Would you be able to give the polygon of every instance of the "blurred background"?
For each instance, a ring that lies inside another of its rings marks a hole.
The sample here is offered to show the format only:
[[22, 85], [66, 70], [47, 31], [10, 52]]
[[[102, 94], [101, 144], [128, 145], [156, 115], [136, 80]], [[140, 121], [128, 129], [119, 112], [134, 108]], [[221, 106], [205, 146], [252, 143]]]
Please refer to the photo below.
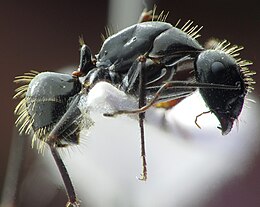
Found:
[[[90, 1], [68, 1], [8, 1], [0, 3], [0, 66], [3, 78], [1, 82], [2, 93], [1, 112], [1, 128], [2, 132], [0, 150], [0, 193], [3, 188], [12, 138], [16, 132], [13, 125], [15, 119], [13, 112], [18, 100], [13, 100], [14, 90], [17, 86], [13, 83], [14, 77], [30, 70], [45, 71], [55, 71], [65, 67], [72, 71], [79, 63], [79, 46], [78, 39], [79, 35], [83, 35], [86, 42], [91, 49], [93, 53], [97, 53], [102, 43], [100, 36], [104, 31], [105, 26], [111, 26], [117, 30], [136, 23], [145, 4], [141, 0], [125, 1], [116, 0], [106, 1], [102, 0]], [[165, 10], [170, 12], [167, 21], [174, 24], [180, 17], [183, 23], [191, 18], [196, 24], [205, 26], [198, 41], [202, 44], [212, 37], [229, 40], [233, 44], [242, 45], [246, 48], [240, 53], [243, 58], [251, 60], [255, 64], [251, 67], [257, 72], [260, 65], [260, 61], [257, 57], [258, 55], [260, 31], [260, 19], [259, 4], [257, 0], [239, 1], [229, 1], [221, 0], [214, 2], [204, 0], [198, 1], [189, 1], [169, 0], [147, 1], [148, 8], [152, 9], [154, 2], [158, 7], [158, 11]], [[247, 186], [235, 195], [241, 199], [241, 206], [260, 206], [260, 200], [255, 198], [260, 192], [255, 189], [260, 189], [260, 155], [256, 153], [254, 160], [246, 174], [238, 179], [238, 184], [232, 184], [228, 190], [219, 196], [232, 195], [231, 191], [242, 186]], [[23, 161], [28, 167], [33, 161], [34, 157], [27, 154], [27, 158], [16, 157]], [[29, 168], [24, 167], [19, 174], [19, 184]], [[255, 99], [259, 98], [260, 87], [256, 84], [254, 94]], [[231, 206], [221, 202], [214, 204], [209, 202], [211, 206]], [[258, 131], [250, 130], [254, 137], [259, 137]], [[28, 150], [30, 141], [21, 145]], [[243, 201], [252, 200], [249, 205], [244, 205]], [[248, 120], [258, 122], [258, 116]], [[255, 81], [259, 82], [259, 75], [255, 75]], [[258, 102], [253, 106], [257, 110]], [[60, 193], [61, 201], [64, 194]], [[22, 146], [16, 150], [23, 150]], [[91, 145], [85, 148], [90, 149]]]

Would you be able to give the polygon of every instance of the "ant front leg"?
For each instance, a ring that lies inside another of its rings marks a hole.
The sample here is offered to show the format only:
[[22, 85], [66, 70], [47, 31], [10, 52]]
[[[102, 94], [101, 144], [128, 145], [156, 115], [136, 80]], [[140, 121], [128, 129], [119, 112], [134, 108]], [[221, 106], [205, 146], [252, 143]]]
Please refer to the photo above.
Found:
[[105, 116], [112, 117], [119, 114], [123, 114], [134, 113], [138, 113], [139, 117], [139, 122], [141, 137], [141, 146], [142, 170], [141, 177], [138, 179], [146, 181], [147, 177], [147, 166], [145, 148], [144, 130], [144, 126], [145, 110], [141, 111], [139, 110], [142, 109], [146, 104], [146, 88], [145, 90], [146, 82], [146, 72], [145, 74], [146, 66], [146, 59], [145, 55], [143, 55], [138, 57], [129, 70], [128, 73], [124, 79], [121, 86], [120, 85], [121, 89], [127, 93], [131, 93], [133, 92], [137, 82], [139, 80], [138, 90], [139, 102], [139, 109], [133, 111], [123, 110], [117, 111], [113, 113], [108, 113], [102, 114]]
[[[144, 56], [139, 56], [136, 61], [135, 63], [137, 63], [137, 66], [130, 69], [131, 71], [134, 70], [134, 73], [138, 75], [134, 75], [134, 78], [131, 79], [129, 83], [129, 87], [128, 90], [132, 90], [131, 89], [136, 81], [137, 77], [139, 77], [139, 84], [138, 88], [139, 100], [139, 109], [145, 106], [146, 104], [146, 92], [145, 88], [146, 82], [146, 72], [145, 74], [146, 65], [145, 67], [146, 57]], [[142, 171], [141, 176], [139, 179], [139, 180], [146, 181], [147, 177], [147, 165], [146, 158], [145, 145], [144, 128], [144, 124], [145, 112], [141, 112], [140, 114], [139, 112], [139, 123], [141, 138], [141, 149], [142, 167]], [[134, 67], [136, 64], [133, 64]]]
[[[146, 92], [145, 88], [146, 82], [146, 76], [145, 63], [146, 59], [144, 56], [140, 56], [138, 61], [140, 62], [138, 64], [140, 72], [139, 75], [139, 108], [141, 108], [146, 105]], [[147, 167], [146, 156], [145, 147], [144, 128], [144, 124], [145, 112], [141, 112], [143, 113], [139, 113], [139, 122], [141, 137], [141, 149], [142, 167], [143, 167], [141, 177], [138, 179], [145, 181], [146, 181], [147, 177]]]
[[201, 127], [198, 123], [198, 118], [202, 116], [203, 115], [204, 115], [212, 112], [210, 111], [205, 111], [207, 112], [203, 112], [196, 116], [195, 121], [194, 121], [196, 125], [200, 130], [201, 128]]

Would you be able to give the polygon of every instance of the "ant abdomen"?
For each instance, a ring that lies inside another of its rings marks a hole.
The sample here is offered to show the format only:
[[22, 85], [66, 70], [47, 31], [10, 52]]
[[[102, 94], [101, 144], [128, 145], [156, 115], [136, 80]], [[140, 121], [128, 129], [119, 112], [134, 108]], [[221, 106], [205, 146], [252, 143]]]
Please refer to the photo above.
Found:
[[[79, 135], [82, 118], [80, 109], [77, 107], [80, 100], [80, 93], [82, 86], [78, 78], [74, 78], [70, 75], [51, 72], [45, 72], [37, 74], [29, 73], [19, 77], [15, 82], [27, 82], [28, 84], [17, 90], [20, 96], [23, 96], [24, 98], [16, 109], [18, 116], [17, 123], [15, 124], [21, 125], [20, 132], [24, 131], [28, 133], [32, 132], [34, 135], [33, 142], [38, 139], [50, 144], [52, 144], [58, 147], [63, 147], [69, 144], [79, 144]], [[67, 115], [65, 120], [61, 120], [65, 113]], [[38, 150], [43, 145], [39, 145]]]

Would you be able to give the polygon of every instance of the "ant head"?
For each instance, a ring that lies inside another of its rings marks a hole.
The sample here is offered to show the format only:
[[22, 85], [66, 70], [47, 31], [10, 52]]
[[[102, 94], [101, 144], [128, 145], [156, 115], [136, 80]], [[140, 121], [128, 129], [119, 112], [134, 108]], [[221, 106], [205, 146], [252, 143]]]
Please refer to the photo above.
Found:
[[85, 44], [83, 39], [81, 36], [79, 40], [81, 46], [80, 53], [80, 63], [78, 69], [78, 71], [74, 71], [72, 74], [73, 76], [80, 77], [85, 76], [89, 71], [95, 67], [95, 65], [90, 48]]
[[80, 99], [79, 93], [82, 89], [82, 85], [78, 79], [79, 78], [74, 78], [70, 75], [51, 72], [45, 72], [39, 73], [33, 71], [22, 76], [16, 78], [15, 82], [20, 83], [26, 83], [15, 90], [17, 93], [14, 98], [20, 97], [22, 99], [15, 109], [15, 112], [18, 116], [16, 123], [16, 125], [20, 126], [19, 132], [28, 134], [33, 133], [33, 140], [32, 144], [39, 139], [43, 141], [41, 145], [37, 145], [38, 150], [44, 150], [44, 143], [52, 144], [58, 147], [64, 147], [70, 144], [79, 144], [79, 134], [82, 127], [82, 114], [79, 108], [77, 107]]
[[244, 48], [236, 46], [228, 47], [231, 45], [225, 41], [224, 42], [218, 43], [215, 48], [204, 51], [198, 56], [196, 62], [195, 66], [196, 70], [196, 78], [198, 82], [203, 83], [221, 84], [229, 86], [237, 86], [237, 89], [233, 90], [217, 89], [210, 88], [206, 89], [204, 88], [200, 88], [200, 92], [210, 111], [214, 113], [220, 122], [222, 133], [224, 135], [229, 133], [233, 126], [233, 122], [237, 119], [241, 112], [246, 94], [254, 88], [251, 86], [254, 82], [251, 76], [255, 73], [251, 71], [245, 66], [251, 65], [250, 61], [242, 61], [239, 59], [234, 58], [239, 55], [237, 52]]

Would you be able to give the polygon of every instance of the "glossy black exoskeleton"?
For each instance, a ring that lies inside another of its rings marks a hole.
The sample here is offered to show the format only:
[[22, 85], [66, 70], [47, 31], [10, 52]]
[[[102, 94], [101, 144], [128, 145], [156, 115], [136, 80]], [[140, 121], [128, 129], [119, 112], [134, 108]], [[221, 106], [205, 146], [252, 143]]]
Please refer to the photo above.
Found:
[[[234, 121], [238, 117], [243, 106], [244, 98], [247, 92], [248, 86], [254, 81], [250, 80], [245, 83], [245, 78], [250, 72], [244, 68], [251, 63], [247, 62], [240, 63], [235, 57], [241, 48], [236, 46], [231, 47], [225, 42], [219, 43], [218, 48], [206, 49], [199, 44], [196, 39], [198, 31], [189, 24], [181, 30], [167, 23], [155, 21], [139, 23], [125, 29], [106, 39], [99, 53], [93, 58], [87, 46], [83, 43], [81, 53], [81, 62], [88, 62], [92, 59], [91, 67], [87, 67], [80, 64], [78, 71], [73, 74], [77, 76], [86, 76], [87, 85], [93, 86], [97, 81], [104, 80], [116, 85], [124, 92], [139, 96], [139, 100], [145, 99], [139, 106], [142, 107], [147, 99], [143, 97], [150, 97], [154, 95], [164, 83], [174, 81], [177, 74], [189, 69], [194, 71], [193, 75], [190, 74], [185, 77], [190, 82], [189, 86], [179, 88], [175, 83], [175, 87], [168, 87], [161, 91], [156, 101], [166, 101], [189, 95], [192, 92], [199, 87], [202, 95], [211, 112], [213, 112], [220, 121], [222, 133], [227, 134], [231, 129]], [[144, 87], [139, 86], [140, 82], [144, 82]], [[178, 81], [184, 81], [184, 79], [178, 79]], [[206, 83], [213, 85], [205, 86]], [[225, 86], [222, 90], [220, 85]], [[86, 48], [87, 52], [83, 50]]]
[[68, 196], [68, 201], [67, 206], [80, 206], [76, 196], [74, 188], [72, 184], [65, 166], [57, 150], [60, 147], [64, 147], [75, 144], [79, 144], [79, 135], [83, 127], [84, 128], [89, 128], [93, 123], [87, 114], [86, 109], [80, 107], [80, 103], [83, 96], [82, 90], [83, 86], [79, 79], [66, 74], [50, 72], [44, 72], [40, 73], [32, 71], [22, 76], [18, 76], [15, 81], [17, 83], [24, 83], [26, 84], [16, 89], [17, 94], [13, 98], [21, 97], [22, 99], [15, 109], [15, 112], [18, 116], [16, 123], [16, 125], [21, 127], [19, 129], [20, 133], [33, 134], [32, 147], [36, 141], [38, 152], [43, 152], [47, 143], [58, 167], [65, 184]]
[[[254, 82], [251, 76], [255, 73], [246, 68], [251, 62], [238, 60], [238, 51], [243, 48], [236, 46], [231, 46], [225, 40], [209, 48], [202, 47], [196, 39], [201, 28], [195, 26], [189, 21], [180, 29], [162, 21], [151, 21], [136, 24], [116, 33], [105, 40], [98, 54], [93, 56], [89, 47], [81, 40], [80, 64], [78, 70], [73, 72], [72, 76], [54, 73], [28, 73], [18, 78], [16, 82], [26, 82], [25, 86], [18, 88], [16, 97], [19, 96], [23, 99], [15, 110], [18, 117], [16, 124], [21, 126], [19, 131], [28, 133], [33, 131], [34, 135], [33, 141], [39, 138], [50, 145], [53, 156], [59, 168], [65, 183], [69, 198], [68, 204], [78, 205], [76, 195], [65, 168], [55, 148], [79, 143], [79, 133], [82, 127], [89, 127], [92, 123], [86, 112], [79, 108], [79, 104], [82, 94], [89, 91], [98, 81], [107, 81], [126, 93], [137, 97], [139, 104], [139, 109], [131, 111], [119, 111], [105, 115], [110, 116], [127, 113], [138, 113], [141, 133], [141, 153], [143, 164], [143, 170], [140, 179], [146, 180], [147, 174], [145, 154], [144, 133], [143, 121], [145, 112], [150, 106], [186, 97], [198, 88], [210, 112], [214, 113], [220, 122], [222, 134], [228, 134], [232, 128], [233, 124], [240, 114], [246, 94], [253, 89], [251, 86]], [[82, 76], [86, 77], [82, 85], [78, 79]]]
[[[215, 114], [219, 121], [221, 126], [222, 135], [229, 133], [232, 128], [234, 122], [238, 117], [242, 109], [245, 97], [250, 88], [253, 81], [251, 77], [252, 74], [246, 66], [251, 62], [236, 60], [237, 52], [243, 48], [236, 46], [231, 46], [225, 42], [220, 42], [214, 47], [206, 49], [201, 46], [196, 39], [199, 36], [197, 26], [192, 26], [192, 22], [188, 22], [180, 29], [177, 28], [166, 22], [155, 21], [139, 23], [129, 27], [107, 38], [104, 42], [98, 54], [94, 58], [89, 48], [81, 40], [82, 46], [80, 63], [84, 62], [89, 64], [80, 64], [78, 70], [72, 73], [76, 76], [85, 76], [85, 85], [92, 87], [97, 82], [102, 80], [110, 82], [126, 93], [137, 96], [139, 100], [139, 109], [131, 111], [120, 111], [110, 114], [104, 114], [110, 116], [126, 113], [139, 113], [139, 118], [141, 133], [142, 150], [141, 155], [143, 159], [143, 179], [146, 179], [146, 169], [143, 122], [145, 110], [155, 103], [169, 101], [185, 97], [189, 95], [198, 88], [210, 111]], [[176, 79], [183, 71], [190, 71], [181, 78]], [[147, 100], [151, 103], [146, 105]]]
[[[82, 85], [78, 79], [73, 77], [70, 75], [51, 72], [38, 73], [36, 72], [30, 72], [32, 73], [27, 73], [23, 76], [17, 77], [16, 82], [28, 80], [29, 84], [21, 87], [17, 90], [18, 94], [25, 92], [25, 96], [16, 109], [16, 113], [20, 116], [16, 123], [23, 123], [23, 125], [20, 129], [21, 134], [23, 132], [29, 133], [33, 131], [34, 135], [33, 141], [40, 139], [57, 147], [63, 147], [72, 144], [79, 144], [79, 134], [82, 127], [83, 119], [82, 113], [78, 106], [81, 96], [80, 92], [82, 89]], [[66, 113], [66, 119], [63, 118]], [[41, 148], [39, 145], [37, 149]]]
[[[250, 77], [251, 73], [246, 66], [251, 62], [236, 60], [237, 52], [243, 48], [236, 46], [231, 46], [225, 42], [219, 42], [216, 47], [208, 49], [203, 48], [197, 41], [199, 29], [190, 22], [186, 23], [180, 30], [168, 23], [156, 21], [138, 23], [129, 27], [107, 38], [104, 42], [99, 52], [94, 59], [90, 50], [83, 42], [81, 52], [81, 62], [89, 63], [84, 65], [80, 64], [79, 69], [72, 74], [76, 76], [85, 76], [85, 85], [92, 87], [97, 82], [102, 80], [110, 82], [126, 93], [137, 96], [139, 100], [139, 109], [131, 111], [120, 111], [110, 114], [104, 114], [107, 116], [112, 116], [125, 113], [139, 113], [139, 123], [141, 131], [141, 136], [142, 150], [141, 155], [143, 159], [143, 170], [142, 179], [146, 180], [146, 169], [143, 122], [145, 110], [155, 103], [169, 101], [185, 97], [189, 95], [198, 88], [210, 111], [215, 114], [219, 121], [221, 126], [222, 135], [229, 133], [232, 128], [234, 122], [238, 117], [242, 109], [245, 97], [253, 81]], [[175, 78], [184, 71], [189, 71], [184, 77], [177, 79]], [[87, 67], [91, 61], [92, 59], [91, 67]], [[146, 106], [147, 100], [151, 102]]]
[[225, 51], [208, 50], [200, 54], [197, 58], [195, 68], [196, 66], [196, 79], [198, 82], [227, 85], [237, 86], [241, 89], [237, 90], [213, 89], [209, 89], [199, 88], [200, 92], [210, 111], [214, 113], [220, 122], [221, 126], [222, 133], [225, 134], [229, 133], [232, 129], [233, 123], [238, 117], [241, 112], [244, 102], [245, 96], [247, 92], [246, 86], [243, 77], [240, 66], [236, 63], [235, 59], [230, 56], [226, 55]]
[[[193, 31], [190, 35], [168, 23], [162, 22], [154, 21], [152, 22], [145, 22], [136, 24], [125, 29], [119, 32], [105, 40], [100, 51], [91, 65], [91, 67], [87, 67], [87, 64], [80, 64], [78, 71], [74, 74], [78, 76], [82, 76], [86, 75], [86, 81], [90, 82], [90, 86], [96, 83], [94, 81], [107, 80], [107, 77], [102, 78], [102, 76], [109, 76], [113, 84], [120, 84], [122, 89], [126, 91], [136, 91], [137, 89], [133, 87], [139, 71], [137, 71], [140, 56], [144, 56], [146, 64], [145, 63], [146, 70], [147, 82], [153, 81], [157, 78], [161, 76], [162, 69], [173, 70], [167, 77], [171, 77], [175, 71], [174, 71], [173, 66], [189, 58], [193, 58], [203, 50], [202, 46], [192, 37], [196, 36], [198, 31]], [[81, 58], [80, 62], [88, 62], [93, 58], [88, 47], [83, 43], [81, 51]], [[93, 70], [99, 70], [98, 75], [96, 72], [93, 78]], [[166, 76], [163, 80], [167, 80]], [[135, 79], [133, 81], [130, 77]], [[116, 79], [112, 77], [118, 77]]]
[[[88, 47], [82, 43], [81, 54], [81, 58], [80, 63], [88, 63], [93, 60], [91, 67], [87, 67], [88, 64], [80, 64], [78, 71], [74, 72], [73, 75], [78, 76], [82, 76], [86, 75], [85, 81], [85, 85], [92, 86], [97, 82], [102, 80], [111, 82], [113, 85], [117, 85], [119, 88], [127, 93], [139, 96], [139, 108], [142, 108], [146, 103], [146, 97], [154, 95], [154, 90], [148, 88], [148, 86], [159, 86], [165, 81], [171, 81], [176, 72], [176, 65], [195, 58], [204, 48], [193, 38], [197, 35], [198, 30], [195, 31], [196, 27], [192, 28], [189, 33], [175, 27], [168, 23], [156, 21], [138, 23], [123, 30], [105, 40], [98, 54], [93, 58]], [[141, 133], [142, 150], [141, 154], [143, 161], [143, 172], [141, 179], [146, 180], [146, 167], [144, 143], [144, 132], [143, 125], [144, 113], [139, 113], [139, 122]], [[173, 99], [179, 96], [184, 96], [190, 94], [194, 89], [194, 87], [180, 90], [168, 91], [164, 97], [162, 92], [158, 99], [162, 100], [166, 98]]]

